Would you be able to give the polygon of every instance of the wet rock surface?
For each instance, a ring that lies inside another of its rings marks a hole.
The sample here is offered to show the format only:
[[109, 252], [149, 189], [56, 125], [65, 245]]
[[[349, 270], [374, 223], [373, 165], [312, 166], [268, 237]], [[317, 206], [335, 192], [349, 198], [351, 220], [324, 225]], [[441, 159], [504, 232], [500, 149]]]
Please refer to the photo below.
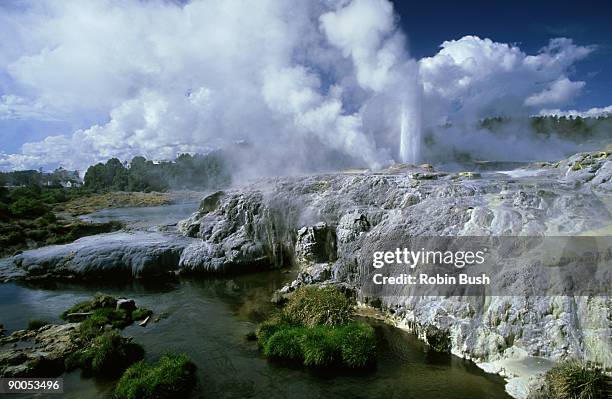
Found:
[[8, 336], [0, 339], [0, 377], [5, 378], [30, 377], [51, 377], [60, 375], [64, 369], [64, 361], [67, 356], [80, 348], [81, 343], [74, 334], [77, 330], [79, 323], [69, 323], [61, 325], [46, 325], [34, 331], [19, 330]]

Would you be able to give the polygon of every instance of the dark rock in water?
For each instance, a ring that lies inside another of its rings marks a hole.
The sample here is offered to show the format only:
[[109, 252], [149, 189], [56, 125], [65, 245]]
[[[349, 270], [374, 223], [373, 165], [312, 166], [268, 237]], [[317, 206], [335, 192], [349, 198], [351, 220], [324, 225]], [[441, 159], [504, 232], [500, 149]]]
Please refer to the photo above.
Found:
[[123, 310], [130, 311], [130, 312], [136, 309], [136, 305], [134, 299], [129, 299], [121, 298], [117, 300], [116, 307], [117, 310]]
[[449, 353], [451, 349], [451, 343], [450, 336], [448, 332], [437, 328], [432, 325], [427, 325], [424, 331], [425, 340], [435, 351]]

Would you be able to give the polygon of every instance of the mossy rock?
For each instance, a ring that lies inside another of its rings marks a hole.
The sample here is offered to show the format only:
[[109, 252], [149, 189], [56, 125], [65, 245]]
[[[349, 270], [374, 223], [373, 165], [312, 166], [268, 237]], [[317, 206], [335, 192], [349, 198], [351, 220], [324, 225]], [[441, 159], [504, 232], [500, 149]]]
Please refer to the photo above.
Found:
[[101, 334], [109, 328], [122, 329], [133, 323], [134, 320], [140, 320], [144, 319], [152, 314], [151, 310], [145, 308], [127, 309], [116, 309], [117, 305], [117, 299], [109, 295], [98, 294], [91, 300], [78, 303], [62, 313], [61, 318], [65, 320], [76, 321], [81, 321], [79, 328], [79, 334], [81, 338], [87, 341], [92, 339]]
[[425, 334], [426, 341], [435, 351], [449, 353], [451, 349], [451, 341], [450, 336], [448, 332], [437, 328], [430, 325], [425, 328], [424, 334]]
[[112, 296], [103, 294], [98, 294], [91, 300], [85, 301], [78, 303], [62, 313], [60, 316], [62, 319], [67, 320], [69, 314], [78, 313], [86, 313], [91, 312], [97, 309], [106, 308], [114, 309], [117, 303], [117, 299]]
[[133, 342], [128, 338], [124, 338], [115, 330], [110, 330], [94, 338], [86, 348], [70, 355], [65, 362], [65, 366], [67, 370], [79, 368], [97, 375], [118, 376], [129, 366], [144, 357], [144, 349], [139, 345]]
[[173, 398], [186, 397], [195, 384], [196, 380], [195, 374], [196, 368], [195, 364], [189, 360], [187, 356], [180, 354], [167, 354], [160, 359], [156, 364], [149, 365], [142, 361], [135, 364], [126, 370], [119, 381], [114, 392], [116, 397], [122, 399], [168, 399]]

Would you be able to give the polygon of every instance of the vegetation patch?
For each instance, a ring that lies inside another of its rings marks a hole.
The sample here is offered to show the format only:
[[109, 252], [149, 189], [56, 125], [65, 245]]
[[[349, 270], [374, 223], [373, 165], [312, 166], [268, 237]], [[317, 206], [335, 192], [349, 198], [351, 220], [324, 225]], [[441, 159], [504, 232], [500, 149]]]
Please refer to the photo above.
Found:
[[[81, 349], [73, 353], [66, 358], [64, 364], [67, 370], [81, 368], [84, 372], [98, 375], [115, 376], [119, 375], [129, 366], [144, 357], [144, 349], [139, 345], [132, 342], [130, 338], [122, 337], [118, 330], [122, 329], [129, 325], [135, 320], [139, 320], [153, 314], [149, 309], [135, 307], [133, 301], [120, 301], [111, 295], [99, 294], [90, 300], [77, 303], [59, 316], [66, 321], [81, 321], [75, 334], [78, 341], [82, 344]], [[126, 303], [130, 305], [121, 308]]]
[[304, 287], [298, 289], [279, 313], [260, 324], [256, 334], [258, 343], [266, 357], [295, 361], [309, 367], [322, 367], [339, 366], [351, 368], [362, 368], [373, 364], [376, 356], [376, 342], [373, 328], [365, 323], [353, 321], [354, 307], [350, 300], [336, 287]]
[[115, 231], [122, 227], [121, 223], [115, 222], [89, 224], [79, 220], [67, 219], [57, 216], [55, 212], [67, 201], [87, 195], [89, 192], [83, 189], [66, 189], [59, 187], [42, 187], [35, 185], [8, 189], [0, 185], [0, 257], [12, 255], [23, 250], [39, 246], [68, 243], [85, 236]]
[[124, 338], [115, 330], [109, 330], [94, 338], [86, 348], [70, 355], [65, 362], [65, 366], [68, 371], [79, 367], [86, 372], [90, 372], [101, 375], [114, 376], [119, 375], [129, 366], [144, 357], [144, 349], [139, 345], [133, 342], [128, 338]]
[[117, 309], [117, 299], [109, 295], [98, 294], [91, 300], [78, 303], [67, 310], [60, 315], [61, 319], [72, 321], [81, 321], [79, 328], [79, 332], [80, 338], [89, 341], [103, 333], [108, 328], [122, 329], [133, 323], [134, 320], [141, 320], [152, 314], [151, 310], [145, 308], [125, 309]]
[[167, 354], [160, 359], [156, 364], [149, 365], [142, 361], [135, 364], [126, 370], [116, 386], [115, 392], [115, 396], [122, 399], [145, 399], [154, 398], [159, 399], [185, 397], [195, 384], [196, 379], [195, 374], [196, 366], [191, 362], [187, 356], [180, 354]]
[[321, 288], [314, 286], [306, 286], [296, 291], [288, 302], [283, 310], [283, 317], [291, 324], [308, 326], [325, 325], [337, 325], [346, 323], [353, 319], [354, 311], [354, 307], [352, 302], [337, 288], [330, 286]]
[[544, 386], [542, 390], [533, 396], [534, 399], [601, 399], [612, 397], [611, 383], [610, 378], [606, 376], [600, 368], [593, 365], [575, 360], [567, 360], [557, 365], [548, 371], [545, 375]]
[[167, 205], [173, 202], [173, 198], [170, 194], [158, 192], [106, 192], [104, 193], [93, 193], [82, 197], [76, 198], [60, 205], [56, 209], [59, 211], [68, 213], [72, 215], [81, 215], [90, 213], [104, 209], [132, 207], [143, 207]]

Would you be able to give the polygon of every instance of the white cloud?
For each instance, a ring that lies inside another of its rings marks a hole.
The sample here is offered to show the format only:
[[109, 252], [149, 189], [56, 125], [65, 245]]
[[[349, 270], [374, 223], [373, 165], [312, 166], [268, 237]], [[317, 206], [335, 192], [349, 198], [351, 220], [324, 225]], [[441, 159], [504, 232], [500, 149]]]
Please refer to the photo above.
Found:
[[582, 89], [586, 83], [582, 81], [570, 81], [568, 78], [564, 77], [552, 82], [549, 87], [538, 93], [529, 96], [525, 101], [525, 105], [532, 106], [542, 106], [560, 104], [565, 104], [572, 100]]
[[537, 106], [549, 104], [561, 104], [571, 101], [584, 85], [584, 82], [572, 82], [567, 77], [568, 69], [577, 61], [585, 57], [596, 49], [592, 46], [577, 46], [571, 39], [563, 38], [554, 39], [536, 55], [528, 55], [515, 46], [473, 36], [466, 36], [458, 40], [445, 41], [441, 46], [441, 50], [433, 57], [427, 57], [420, 60], [420, 69], [431, 118], [476, 119], [493, 115], [506, 115], [524, 111], [522, 105]]

